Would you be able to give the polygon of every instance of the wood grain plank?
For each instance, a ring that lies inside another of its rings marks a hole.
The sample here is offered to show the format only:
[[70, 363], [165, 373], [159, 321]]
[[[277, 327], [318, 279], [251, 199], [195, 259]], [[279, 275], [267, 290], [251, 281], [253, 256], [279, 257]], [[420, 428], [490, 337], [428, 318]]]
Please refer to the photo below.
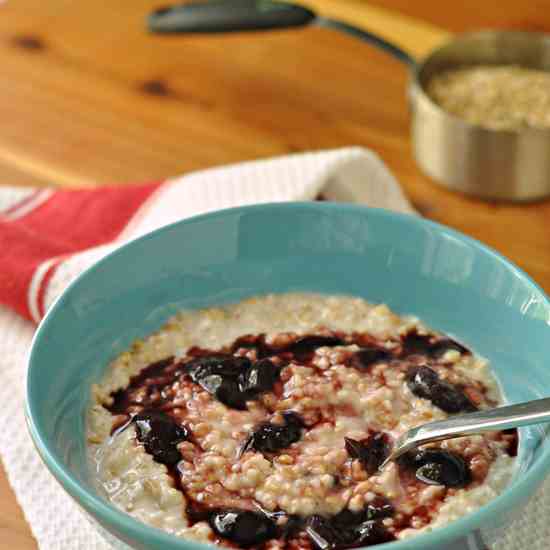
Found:
[[[49, 25], [47, 37], [11, 28], [0, 46], [6, 58], [3, 68], [4, 117], [18, 119], [0, 138], [0, 148], [20, 156], [22, 164], [56, 174], [60, 184], [149, 179], [217, 163], [228, 162], [305, 149], [334, 147], [348, 142], [346, 125], [364, 123], [371, 144], [394, 140], [387, 130], [404, 131], [407, 123], [394, 114], [393, 105], [403, 102], [405, 70], [388, 71], [380, 68], [397, 64], [382, 54], [355, 41], [326, 30], [316, 29], [293, 33], [263, 34], [260, 41], [253, 35], [192, 39], [156, 37], [144, 45], [143, 29], [131, 45], [138, 61], [129, 66], [112, 54], [98, 61], [94, 48], [72, 43], [66, 32], [61, 45], [51, 42], [59, 34]], [[403, 89], [369, 86], [369, 92], [350, 99], [349, 90], [389, 75], [400, 80]], [[58, 135], [41, 140], [27, 130], [54, 127]], [[332, 78], [332, 67], [345, 62], [349, 69], [338, 79]], [[226, 46], [235, 54], [230, 64], [219, 54]], [[277, 59], [281, 61], [264, 67], [262, 59]], [[29, 43], [41, 43], [40, 48], [20, 46]], [[157, 52], [153, 66], [146, 58]], [[130, 156], [135, 159], [131, 166], [123, 160]], [[156, 167], [156, 173], [150, 173], [145, 167]], [[175, 66], [173, 59], [187, 60]], [[42, 91], [39, 97], [33, 91], [39, 87]]]
[[[515, 0], [491, 0], [487, 1], [471, 0], [462, 0], [458, 2], [447, 2], [443, 4], [435, 0], [416, 0], [412, 2], [408, 0], [368, 0], [368, 5], [376, 5], [386, 10], [394, 11], [406, 16], [410, 16], [436, 26], [456, 32], [461, 32], [486, 28], [511, 28], [550, 32], [550, 5], [548, 0], [531, 0], [527, 2], [519, 2]], [[366, 0], [357, 0], [361, 2]]]

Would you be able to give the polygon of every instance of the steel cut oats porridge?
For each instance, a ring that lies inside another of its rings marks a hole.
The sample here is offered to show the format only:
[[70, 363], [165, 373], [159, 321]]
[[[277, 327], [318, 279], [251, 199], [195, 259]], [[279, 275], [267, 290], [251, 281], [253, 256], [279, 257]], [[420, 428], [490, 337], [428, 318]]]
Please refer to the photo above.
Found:
[[228, 546], [327, 550], [363, 546], [404, 538], [443, 525], [474, 510], [496, 497], [512, 477], [518, 436], [514, 430], [451, 440], [419, 449], [379, 470], [395, 438], [410, 427], [453, 414], [496, 406], [502, 401], [487, 363], [454, 340], [428, 329], [415, 317], [398, 317], [384, 305], [374, 306], [356, 297], [286, 294], [251, 298], [232, 306], [179, 313], [158, 332], [138, 342], [114, 361], [102, 381], [92, 387], [92, 402], [88, 416], [88, 444], [91, 465], [101, 493], [116, 506], [141, 521], [178, 536]]

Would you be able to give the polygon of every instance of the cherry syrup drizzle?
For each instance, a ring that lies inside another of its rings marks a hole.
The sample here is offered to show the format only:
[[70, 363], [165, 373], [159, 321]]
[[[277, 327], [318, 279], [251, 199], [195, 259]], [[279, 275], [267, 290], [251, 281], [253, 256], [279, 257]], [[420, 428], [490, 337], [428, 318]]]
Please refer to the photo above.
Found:
[[[465, 355], [472, 352], [452, 339], [420, 334], [413, 329], [390, 349], [362, 335], [335, 333], [328, 335], [307, 335], [280, 346], [268, 344], [264, 335], [245, 335], [221, 350], [209, 350], [196, 347], [188, 350], [186, 361], [169, 357], [151, 364], [132, 377], [127, 387], [112, 394], [112, 404], [106, 407], [113, 415], [125, 415], [127, 424], [135, 423], [137, 439], [154, 460], [165, 465], [177, 489], [186, 496], [186, 514], [190, 524], [206, 520], [216, 535], [222, 539], [224, 544], [241, 548], [263, 548], [268, 540], [280, 539], [282, 549], [315, 548], [322, 550], [336, 550], [376, 544], [396, 539], [381, 520], [394, 516], [394, 509], [390, 501], [379, 496], [358, 513], [346, 509], [332, 517], [287, 515], [284, 511], [267, 512], [257, 505], [257, 511], [246, 509], [210, 507], [192, 498], [182, 484], [177, 465], [181, 457], [177, 446], [184, 441], [189, 441], [198, 447], [191, 430], [172, 415], [170, 388], [182, 379], [198, 385], [229, 408], [245, 410], [249, 402], [278, 387], [281, 368], [292, 362], [316, 368], [312, 361], [317, 348], [357, 344], [360, 350], [350, 354], [346, 362], [348, 367], [368, 372], [375, 364], [398, 362], [414, 355], [423, 357], [423, 364], [410, 367], [406, 373], [406, 383], [412, 392], [448, 412], [465, 412], [476, 408], [461, 387], [442, 381], [430, 365], [440, 364], [446, 351], [453, 350]], [[472, 480], [465, 461], [458, 455], [436, 450], [411, 452], [400, 460], [399, 466], [406, 477], [415, 476], [420, 483], [445, 485], [450, 487], [465, 486]], [[262, 423], [253, 430], [240, 453], [252, 450], [272, 457], [300, 439], [308, 428], [297, 413], [289, 411], [283, 414], [283, 423]], [[351, 459], [357, 459], [368, 474], [372, 475], [390, 451], [391, 441], [387, 434], [370, 430], [368, 438], [360, 441], [346, 439], [345, 446]], [[517, 452], [517, 430], [505, 431], [508, 453], [514, 457]], [[255, 351], [255, 360], [233, 354], [243, 349]], [[399, 526], [407, 527], [409, 517], [394, 522]]]

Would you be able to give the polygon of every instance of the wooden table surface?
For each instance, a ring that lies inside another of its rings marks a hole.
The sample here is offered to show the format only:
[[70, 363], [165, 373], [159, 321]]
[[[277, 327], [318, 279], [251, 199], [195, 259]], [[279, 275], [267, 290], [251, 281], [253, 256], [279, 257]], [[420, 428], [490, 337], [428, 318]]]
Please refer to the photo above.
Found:
[[[550, 201], [521, 205], [488, 203], [449, 192], [420, 173], [411, 156], [405, 91], [408, 74], [399, 62], [354, 39], [321, 28], [218, 36], [151, 36], [144, 31], [144, 16], [160, 2], [145, 0], [118, 2], [107, 0], [10, 0], [0, 3], [0, 180], [1, 184], [83, 186], [153, 180], [219, 164], [293, 152], [358, 144], [375, 149], [398, 177], [410, 199], [425, 216], [450, 225], [495, 247], [531, 274], [546, 290], [550, 290]], [[308, 0], [303, 3], [381, 33], [420, 57], [455, 32], [489, 26], [550, 30], [549, 0], [534, 0], [530, 2], [467, 0], [443, 5], [435, 0]], [[0, 548], [19, 549], [37, 548], [4, 476], [0, 476]]]

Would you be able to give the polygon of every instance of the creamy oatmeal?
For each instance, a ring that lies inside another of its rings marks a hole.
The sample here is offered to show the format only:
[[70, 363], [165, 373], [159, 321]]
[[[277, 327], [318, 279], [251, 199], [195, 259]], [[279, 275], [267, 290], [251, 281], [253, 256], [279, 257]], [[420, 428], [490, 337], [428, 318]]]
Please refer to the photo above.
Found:
[[374, 306], [359, 298], [305, 294], [285, 294], [252, 298], [228, 307], [182, 312], [170, 320], [159, 332], [135, 344], [113, 362], [103, 380], [92, 388], [92, 403], [88, 416], [88, 442], [91, 466], [101, 492], [119, 508], [142, 521], [178, 536], [230, 546], [327, 550], [363, 546], [403, 538], [447, 523], [494, 499], [511, 479], [518, 436], [514, 430], [451, 440], [413, 452], [379, 470], [395, 438], [410, 427], [453, 414], [491, 407], [501, 403], [498, 387], [486, 362], [455, 341], [428, 329], [416, 318], [395, 316], [385, 305]]

